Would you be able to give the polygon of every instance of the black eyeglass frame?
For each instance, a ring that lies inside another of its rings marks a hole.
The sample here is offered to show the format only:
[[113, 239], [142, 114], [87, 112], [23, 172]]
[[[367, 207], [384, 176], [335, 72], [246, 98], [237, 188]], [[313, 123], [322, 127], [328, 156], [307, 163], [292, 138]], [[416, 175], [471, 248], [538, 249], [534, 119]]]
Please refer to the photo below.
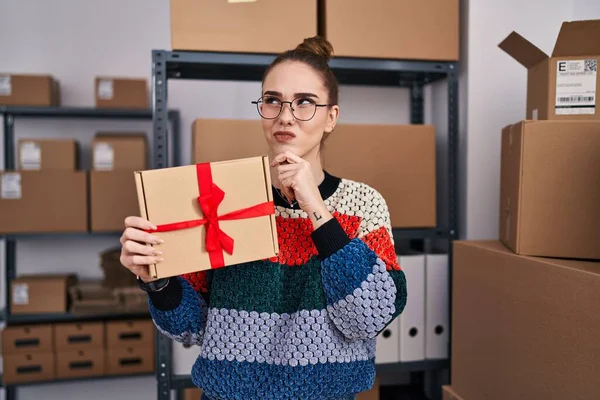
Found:
[[[294, 113], [294, 109], [291, 104], [296, 100], [298, 100], [298, 98], [291, 101], [286, 101], [280, 100], [280, 111], [275, 117], [269, 118], [264, 117], [260, 111], [260, 104], [265, 96], [261, 96], [258, 100], [250, 102], [253, 104], [256, 104], [259, 115], [264, 119], [270, 120], [279, 118], [283, 110], [283, 108], [286, 103], [289, 104], [291, 112], [293, 116], [296, 120], [305, 122], [313, 119], [316, 114], [317, 109], [320, 107], [330, 107], [336, 104], [319, 104], [315, 103], [315, 106], [313, 114], [310, 118], [306, 119], [301, 119], [297, 117]], [[273, 96], [268, 96], [271, 97]]]

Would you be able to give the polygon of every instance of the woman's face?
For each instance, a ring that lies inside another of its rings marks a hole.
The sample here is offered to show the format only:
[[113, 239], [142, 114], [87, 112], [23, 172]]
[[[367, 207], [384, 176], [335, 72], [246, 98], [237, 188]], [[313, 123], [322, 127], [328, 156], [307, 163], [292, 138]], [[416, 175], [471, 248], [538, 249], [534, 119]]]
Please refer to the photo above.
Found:
[[300, 62], [283, 62], [272, 69], [263, 82], [263, 104], [263, 114], [277, 109], [279, 101], [295, 101], [295, 108], [296, 117], [291, 113], [290, 103], [285, 103], [281, 112], [277, 118], [273, 119], [262, 118], [262, 125], [266, 141], [273, 155], [286, 151], [290, 151], [301, 157], [314, 156], [318, 154], [320, 143], [325, 132], [331, 132], [335, 126], [339, 111], [338, 106], [326, 107], [317, 107], [313, 118], [307, 121], [303, 121], [308, 110], [312, 109], [311, 102], [318, 104], [328, 104], [328, 94], [321, 77], [312, 67]]

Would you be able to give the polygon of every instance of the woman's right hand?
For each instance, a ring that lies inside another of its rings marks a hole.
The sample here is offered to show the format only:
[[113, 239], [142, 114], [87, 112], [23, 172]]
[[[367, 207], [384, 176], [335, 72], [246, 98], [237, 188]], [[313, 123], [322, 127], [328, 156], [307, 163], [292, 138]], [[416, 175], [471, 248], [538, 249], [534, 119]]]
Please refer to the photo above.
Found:
[[156, 226], [149, 221], [143, 218], [134, 216], [130, 216], [125, 219], [125, 229], [120, 239], [122, 247], [120, 262], [134, 274], [138, 276], [145, 282], [149, 282], [155, 280], [150, 276], [149, 269], [149, 265], [162, 262], [162, 252], [151, 246], [163, 243], [163, 240], [152, 234], [145, 232], [145, 230], [155, 230]]

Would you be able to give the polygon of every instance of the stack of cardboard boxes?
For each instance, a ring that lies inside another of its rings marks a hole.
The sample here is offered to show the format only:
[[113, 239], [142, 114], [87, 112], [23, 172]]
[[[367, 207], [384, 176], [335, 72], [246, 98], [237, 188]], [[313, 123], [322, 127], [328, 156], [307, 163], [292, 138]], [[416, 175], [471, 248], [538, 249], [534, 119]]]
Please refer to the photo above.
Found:
[[[45, 74], [18, 74], [0, 73], [0, 106], [58, 107], [62, 104], [61, 95], [61, 84], [54, 76]], [[105, 109], [109, 108], [118, 109], [147, 109], [149, 105], [149, 100], [147, 80], [142, 78], [94, 77], [94, 99], [95, 107]]]
[[597, 337], [600, 318], [594, 311], [600, 299], [600, 105], [597, 95], [600, 91], [597, 69], [600, 53], [597, 38], [600, 33], [600, 20], [563, 23], [551, 58], [516, 33], [511, 34], [500, 46], [529, 69], [527, 100], [527, 120], [505, 127], [502, 132], [500, 221], [499, 241], [472, 241], [456, 242], [454, 248], [453, 283], [452, 379], [444, 394], [448, 399], [489, 399], [596, 398], [599, 391], [600, 353]]
[[[259, 53], [279, 53], [293, 48], [307, 38], [318, 34], [332, 42], [337, 55], [346, 57], [390, 58], [428, 60], [457, 60], [459, 55], [459, 0], [439, 2], [414, 2], [407, 0], [371, 0], [367, 8], [362, 0], [311, 0], [299, 2], [283, 2], [276, 0], [215, 2], [208, 0], [170, 0], [171, 44], [173, 50], [195, 51], [217, 51]], [[280, 15], [294, 15], [294, 29], [289, 29], [288, 22]], [[402, 40], [390, 40], [390, 38], [402, 38]]]
[[85, 323], [64, 323], [45, 325], [12, 326], [5, 329], [2, 335], [3, 367], [3, 382], [8, 384], [115, 375], [150, 373], [154, 372], [154, 326], [152, 320], [132, 320], [126, 321], [91, 322]]
[[147, 146], [145, 134], [111, 133], [98, 133], [93, 141], [92, 160], [93, 167], [91, 172], [78, 169], [80, 148], [77, 141], [70, 139], [19, 139], [17, 146], [17, 170], [0, 172], [0, 218], [3, 222], [0, 228], [0, 233], [86, 232], [90, 230], [96, 232], [119, 231], [123, 229], [123, 219], [129, 215], [139, 215], [133, 171], [147, 168]]

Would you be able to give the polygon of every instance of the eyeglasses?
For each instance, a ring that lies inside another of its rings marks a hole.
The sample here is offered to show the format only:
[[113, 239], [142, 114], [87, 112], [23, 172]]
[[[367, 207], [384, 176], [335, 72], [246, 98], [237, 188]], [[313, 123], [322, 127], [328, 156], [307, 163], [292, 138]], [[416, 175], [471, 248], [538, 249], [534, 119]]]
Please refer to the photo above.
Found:
[[291, 101], [285, 101], [273, 96], [263, 96], [256, 101], [252, 101], [252, 104], [257, 104], [257, 109], [261, 117], [265, 119], [275, 119], [279, 117], [283, 109], [284, 104], [289, 104], [293, 117], [300, 121], [306, 121], [310, 120], [315, 116], [317, 108], [331, 106], [330, 104], [317, 104], [312, 98], [298, 98]]

